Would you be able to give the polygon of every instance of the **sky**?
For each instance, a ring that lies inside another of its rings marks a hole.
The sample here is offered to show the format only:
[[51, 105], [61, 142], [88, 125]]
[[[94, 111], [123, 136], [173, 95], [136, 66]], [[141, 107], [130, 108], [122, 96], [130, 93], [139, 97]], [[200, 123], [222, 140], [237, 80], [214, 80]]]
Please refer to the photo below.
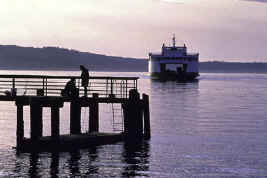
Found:
[[7, 45], [30, 46], [36, 47], [54, 46], [88, 52], [116, 56], [143, 58], [148, 58], [148, 52], [159, 52], [163, 43], [167, 44], [171, 44], [171, 38], [175, 33], [177, 45], [181, 45], [186, 44], [190, 52], [200, 52], [200, 61], [213, 61], [258, 62], [267, 62], [267, 0], [133, 0], [26, 0], [0, 0], [0, 45]]

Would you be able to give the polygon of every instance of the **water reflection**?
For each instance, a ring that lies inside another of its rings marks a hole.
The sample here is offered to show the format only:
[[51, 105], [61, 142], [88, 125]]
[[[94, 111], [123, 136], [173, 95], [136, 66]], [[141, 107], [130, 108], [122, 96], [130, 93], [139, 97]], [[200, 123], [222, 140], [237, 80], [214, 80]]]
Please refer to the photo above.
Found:
[[38, 168], [39, 170], [38, 166], [38, 163], [39, 157], [38, 153], [34, 153], [30, 154], [30, 162], [29, 173], [30, 177], [39, 177], [37, 176], [38, 174]]
[[171, 82], [183, 84], [194, 83], [198, 83], [199, 81], [199, 79], [189, 80], [191, 81], [185, 81], [181, 80], [181, 81], [173, 79], [175, 80], [173, 80], [159, 79], [151, 79], [152, 82], [156, 82], [163, 83]]
[[80, 174], [80, 169], [79, 167], [81, 155], [79, 150], [76, 150], [69, 153], [70, 154], [70, 158], [68, 162], [69, 164], [69, 169], [72, 176], [79, 176]]
[[196, 81], [194, 82], [186, 82], [168, 81], [164, 82], [149, 80], [151, 90], [149, 94], [150, 95], [151, 111], [151, 117], [153, 120], [151, 123], [153, 137], [158, 137], [162, 135], [169, 134], [178, 134], [182, 135], [183, 134], [190, 135], [195, 132], [195, 119], [198, 115], [198, 111], [200, 91], [200, 86], [201, 82]]
[[[119, 177], [130, 177], [141, 176], [145, 177], [149, 175], [150, 144], [149, 141], [138, 141], [134, 142], [121, 143], [114, 145], [110, 145], [98, 147], [93, 147], [86, 150], [72, 150], [71, 152], [63, 153], [33, 153], [29, 154], [23, 153], [17, 156], [22, 160], [16, 163], [21, 176], [22, 169], [18, 168], [26, 168], [25, 173], [29, 177], [42, 177], [42, 176], [55, 178], [62, 177], [84, 177], [82, 176], [91, 177], [89, 176], [103, 177], [101, 176], [108, 177], [112, 176]], [[26, 166], [28, 161], [29, 166], [27, 170]]]
[[50, 174], [52, 178], [58, 178], [59, 176], [58, 177], [59, 169], [59, 153], [52, 153], [51, 157], [52, 157], [50, 168]]
[[148, 176], [149, 165], [150, 147], [149, 142], [147, 141], [140, 141], [138, 142], [125, 142], [124, 145], [124, 149], [123, 156], [124, 160], [123, 160], [126, 164], [123, 169], [122, 176], [123, 177], [143, 176]]
[[152, 98], [155, 94], [155, 97], [159, 97], [162, 94], [168, 95], [169, 99], [171, 95], [174, 92], [182, 92], [189, 93], [187, 92], [197, 91], [199, 88], [199, 80], [195, 80], [190, 82], [186, 82], [170, 81], [151, 80], [150, 80], [150, 92], [146, 91], [149, 94], [153, 96], [151, 96]]
[[88, 165], [86, 173], [86, 175], [98, 174], [99, 167], [95, 165], [94, 166], [94, 162], [96, 162], [98, 157], [98, 151], [97, 147], [92, 147], [88, 149]]

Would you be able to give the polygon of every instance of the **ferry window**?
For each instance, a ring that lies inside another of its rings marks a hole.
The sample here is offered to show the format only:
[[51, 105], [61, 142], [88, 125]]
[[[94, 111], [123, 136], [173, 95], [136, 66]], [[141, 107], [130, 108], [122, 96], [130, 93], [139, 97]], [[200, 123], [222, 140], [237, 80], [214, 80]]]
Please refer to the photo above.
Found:
[[178, 66], [179, 67], [181, 68], [182, 66], [182, 64], [166, 64], [166, 70], [171, 71], [176, 71]]

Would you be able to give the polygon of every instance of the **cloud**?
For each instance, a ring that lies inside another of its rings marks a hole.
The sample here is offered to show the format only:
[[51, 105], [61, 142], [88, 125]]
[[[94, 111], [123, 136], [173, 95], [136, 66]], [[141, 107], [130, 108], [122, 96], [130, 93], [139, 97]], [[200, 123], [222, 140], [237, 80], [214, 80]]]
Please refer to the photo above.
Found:
[[267, 0], [244, 0], [244, 1], [257, 2], [263, 3], [267, 3]]

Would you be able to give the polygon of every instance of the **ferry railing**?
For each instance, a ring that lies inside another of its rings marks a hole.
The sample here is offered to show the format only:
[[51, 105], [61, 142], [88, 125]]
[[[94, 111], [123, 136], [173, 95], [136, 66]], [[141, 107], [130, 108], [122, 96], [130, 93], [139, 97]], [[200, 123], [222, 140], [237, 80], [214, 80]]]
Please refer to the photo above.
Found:
[[[8, 95], [12, 96], [16, 95], [33, 96], [37, 95], [50, 96], [60, 96], [61, 92], [64, 88], [67, 82], [72, 78], [74, 78], [76, 82], [76, 86], [79, 90], [79, 96], [84, 96], [84, 89], [81, 85], [81, 78], [78, 76], [58, 76], [36, 75], [0, 75], [0, 95]], [[90, 76], [88, 85], [87, 90], [88, 97], [92, 96], [93, 93], [98, 93], [100, 97], [109, 97], [124, 98], [128, 98], [128, 94], [131, 89], [137, 89], [137, 83], [138, 77], [117, 77], [95, 76]]]

